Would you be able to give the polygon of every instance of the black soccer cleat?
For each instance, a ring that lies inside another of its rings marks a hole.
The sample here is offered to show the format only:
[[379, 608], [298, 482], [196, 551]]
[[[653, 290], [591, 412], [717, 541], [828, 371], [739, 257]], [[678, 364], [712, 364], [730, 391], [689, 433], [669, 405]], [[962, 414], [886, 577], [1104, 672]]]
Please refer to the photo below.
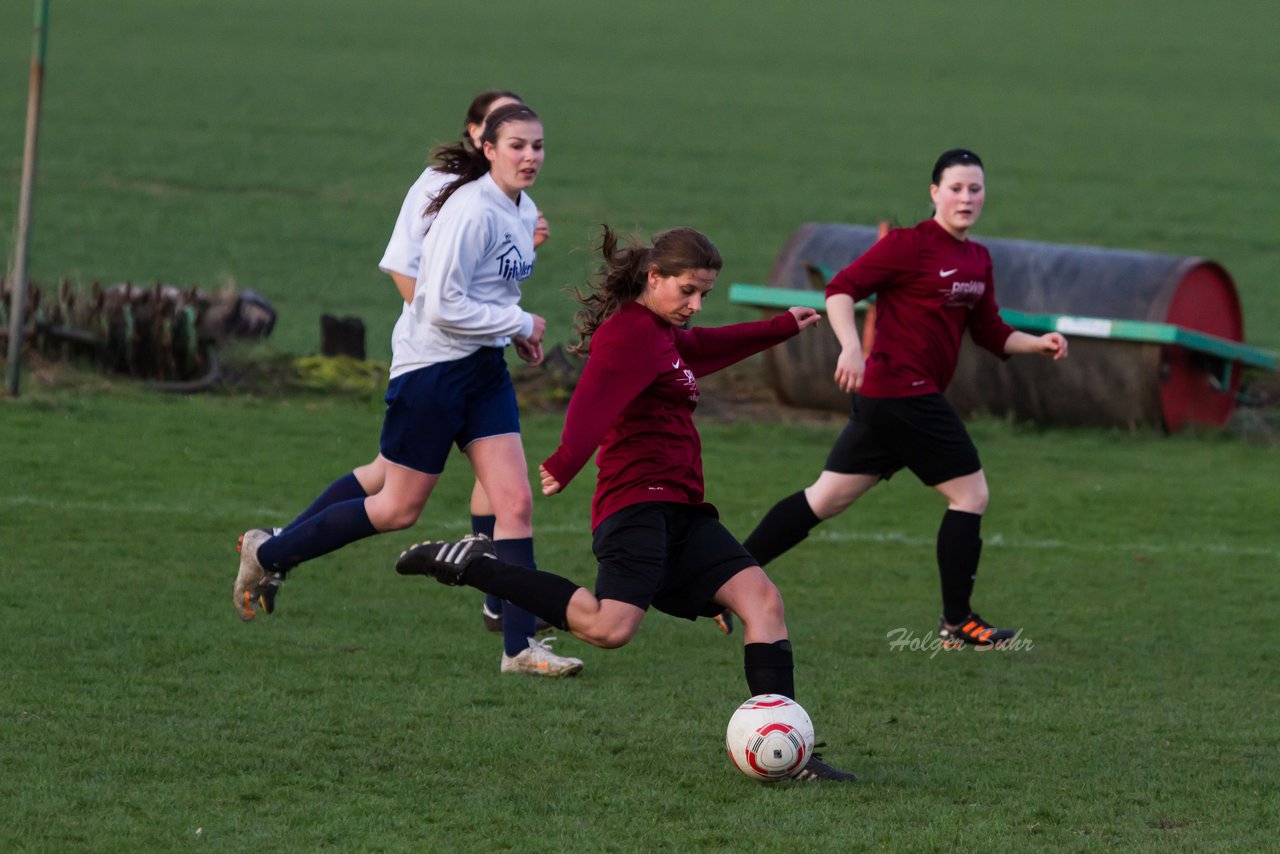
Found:
[[427, 575], [446, 585], [456, 586], [463, 584], [461, 577], [466, 568], [476, 559], [497, 557], [493, 541], [484, 534], [472, 534], [455, 541], [430, 541], [415, 545], [402, 553], [396, 563], [396, 571], [403, 575]]
[[499, 633], [503, 631], [503, 614], [500, 612], [495, 614], [490, 609], [486, 601], [482, 606], [482, 616], [484, 625], [486, 630], [492, 633]]
[[720, 632], [726, 635], [731, 635], [734, 630], [734, 617], [732, 612], [727, 608], [719, 614], [712, 618], [717, 627]]
[[254, 593], [254, 597], [256, 601], [268, 615], [274, 613], [276, 597], [286, 578], [287, 571], [268, 571], [257, 584]]
[[[824, 780], [838, 782], [854, 782], [858, 779], [855, 774], [837, 769], [822, 761], [820, 754], [814, 752], [801, 770], [794, 775], [794, 779], [807, 781], [818, 780]], [[826, 746], [820, 743], [815, 745], [815, 748]]]
[[[487, 631], [500, 634], [503, 630], [503, 615], [499, 613], [495, 615], [489, 608], [487, 602], [482, 607], [482, 617], [484, 626]], [[552, 630], [553, 626], [541, 617], [536, 617], [534, 635], [540, 635]]]
[[1017, 629], [995, 627], [981, 618], [978, 614], [971, 612], [967, 618], [955, 626], [948, 624], [944, 618], [940, 619], [938, 634], [944, 646], [953, 649], [966, 645], [970, 645], [981, 648], [999, 647], [1015, 639], [1018, 633]]

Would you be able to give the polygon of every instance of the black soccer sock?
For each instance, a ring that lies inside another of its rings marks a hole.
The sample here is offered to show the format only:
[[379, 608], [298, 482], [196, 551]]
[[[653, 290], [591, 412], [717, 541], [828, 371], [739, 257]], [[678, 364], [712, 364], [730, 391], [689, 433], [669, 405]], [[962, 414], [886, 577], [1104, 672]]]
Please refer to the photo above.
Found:
[[814, 514], [802, 490], [781, 500], [771, 508], [745, 541], [743, 545], [762, 567], [804, 540], [811, 529], [822, 521]]
[[567, 630], [567, 607], [570, 599], [581, 586], [560, 576], [505, 562], [499, 559], [480, 558], [471, 561], [460, 578], [463, 583], [517, 605], [562, 630]]
[[967, 618], [971, 611], [970, 598], [974, 587], [982, 546], [980, 531], [982, 515], [949, 509], [944, 514], [937, 536], [937, 560], [939, 566], [943, 606], [943, 617], [948, 624], [957, 625]]
[[748, 688], [752, 696], [771, 693], [779, 694], [795, 701], [793, 656], [790, 640], [784, 639], [771, 643], [749, 643], [744, 645], [744, 669]]

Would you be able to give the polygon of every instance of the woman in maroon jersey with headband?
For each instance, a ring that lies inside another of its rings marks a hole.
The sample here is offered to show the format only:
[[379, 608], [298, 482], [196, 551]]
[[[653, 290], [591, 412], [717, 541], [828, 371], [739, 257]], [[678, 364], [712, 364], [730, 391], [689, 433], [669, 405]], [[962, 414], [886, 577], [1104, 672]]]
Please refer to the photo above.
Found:
[[[998, 645], [1016, 637], [1016, 630], [992, 626], [972, 610], [970, 600], [981, 552], [980, 523], [988, 501], [988, 488], [977, 451], [958, 415], [943, 395], [955, 369], [963, 333], [968, 330], [975, 343], [1003, 359], [1013, 354], [1032, 353], [1059, 359], [1067, 357], [1067, 340], [1057, 332], [1036, 336], [1014, 330], [1000, 319], [994, 293], [992, 264], [986, 248], [967, 237], [982, 212], [985, 196], [984, 168], [979, 156], [964, 148], [943, 152], [934, 166], [930, 191], [935, 208], [933, 217], [913, 227], [893, 230], [832, 279], [826, 289], [827, 314], [841, 346], [834, 377], [843, 392], [854, 393], [851, 418], [836, 442], [818, 479], [808, 488], [779, 501], [743, 543], [763, 566], [803, 540], [818, 523], [841, 513], [882, 480], [905, 467], [948, 500], [936, 540], [943, 606], [938, 635], [948, 644]], [[864, 357], [855, 328], [855, 301], [876, 294], [877, 319], [871, 352]]]
[[[703, 234], [686, 227], [656, 234], [650, 247], [636, 244], [622, 248], [606, 226], [602, 243], [604, 268], [578, 312], [579, 351], [590, 349], [584, 372], [571, 399], [559, 448], [540, 467], [543, 494], [561, 492], [599, 448], [597, 485], [592, 508], [593, 549], [599, 564], [595, 594], [564, 578], [497, 560], [490, 540], [477, 534], [459, 541], [418, 544], [401, 555], [396, 569], [403, 574], [427, 574], [447, 584], [465, 584], [510, 601], [600, 648], [622, 647], [636, 634], [649, 606], [691, 620], [729, 609], [743, 621], [745, 675], [751, 694], [775, 693], [794, 698], [792, 654], [781, 595], [754, 559], [719, 521], [715, 507], [705, 502], [699, 436], [691, 419], [699, 397], [698, 379], [778, 343], [820, 320], [813, 309], [792, 308], [771, 319], [716, 328], [684, 328], [713, 287], [723, 262], [717, 249]], [[855, 780], [855, 776], [829, 766], [814, 754], [797, 776], [802, 779]]]

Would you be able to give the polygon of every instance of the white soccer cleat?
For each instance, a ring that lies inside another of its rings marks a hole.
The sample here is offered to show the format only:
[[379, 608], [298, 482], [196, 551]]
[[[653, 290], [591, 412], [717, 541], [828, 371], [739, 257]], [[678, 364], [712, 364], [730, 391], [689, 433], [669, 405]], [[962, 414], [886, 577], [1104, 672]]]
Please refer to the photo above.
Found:
[[240, 561], [238, 573], [233, 586], [233, 604], [242, 621], [250, 621], [256, 616], [253, 606], [253, 601], [260, 585], [266, 574], [257, 557], [258, 548], [273, 536], [269, 529], [251, 529], [243, 534], [239, 540]]
[[555, 638], [547, 638], [544, 642], [533, 638], [529, 638], [529, 647], [514, 657], [503, 654], [501, 664], [501, 673], [524, 673], [541, 676], [556, 677], [574, 676], [583, 669], [583, 661], [577, 658], [560, 656], [551, 651], [550, 643]]

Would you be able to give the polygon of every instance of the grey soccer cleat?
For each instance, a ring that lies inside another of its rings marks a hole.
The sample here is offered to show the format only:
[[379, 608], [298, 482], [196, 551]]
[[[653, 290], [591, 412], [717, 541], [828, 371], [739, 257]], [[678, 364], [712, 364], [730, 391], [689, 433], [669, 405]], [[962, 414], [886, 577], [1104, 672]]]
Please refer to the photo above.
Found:
[[[233, 604], [242, 621], [250, 621], [256, 616], [253, 605], [259, 598], [259, 586], [267, 574], [258, 560], [257, 553], [260, 546], [272, 537], [272, 532], [267, 529], [251, 529], [240, 536], [237, 548], [240, 553], [240, 561], [238, 573], [233, 586]], [[260, 603], [269, 614], [273, 608], [274, 593], [270, 596], [272, 604]]]

